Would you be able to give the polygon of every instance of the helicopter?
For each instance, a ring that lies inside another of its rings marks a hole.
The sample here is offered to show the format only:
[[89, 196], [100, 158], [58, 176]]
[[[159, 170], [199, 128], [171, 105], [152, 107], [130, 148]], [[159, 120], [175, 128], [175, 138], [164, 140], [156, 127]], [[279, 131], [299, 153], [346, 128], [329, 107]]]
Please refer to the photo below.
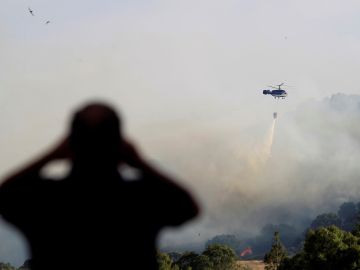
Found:
[[284, 85], [284, 83], [280, 83], [282, 84], [276, 85], [278, 87], [272, 86], [268, 86], [270, 87], [274, 89], [275, 90], [263, 90], [263, 94], [266, 95], [270, 94], [271, 95], [276, 99], [277, 97], [278, 99], [280, 98], [284, 99], [287, 95], [287, 93], [284, 89], [280, 89], [282, 88], [280, 87]]

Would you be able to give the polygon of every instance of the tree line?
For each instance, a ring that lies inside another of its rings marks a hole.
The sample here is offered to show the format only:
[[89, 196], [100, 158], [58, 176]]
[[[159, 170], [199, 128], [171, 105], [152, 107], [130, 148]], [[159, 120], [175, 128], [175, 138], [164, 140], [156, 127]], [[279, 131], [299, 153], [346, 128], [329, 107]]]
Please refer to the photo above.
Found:
[[9, 263], [0, 262], [0, 270], [30, 270], [30, 262], [28, 259], [23, 265], [18, 268], [17, 268], [13, 266]]
[[306, 232], [305, 238], [302, 242], [301, 247], [297, 253], [291, 256], [288, 255], [285, 248], [281, 243], [279, 233], [275, 232], [271, 250], [265, 255], [264, 260], [266, 266], [265, 270], [313, 270], [317, 269], [328, 270], [360, 270], [360, 205], [349, 202], [341, 205], [337, 214], [333, 213], [327, 213], [317, 216]]
[[360, 269], [360, 226], [357, 226], [352, 232], [348, 232], [339, 228], [334, 225], [324, 227], [320, 227], [314, 230], [312, 229], [308, 230], [302, 249], [296, 254], [292, 256], [288, 256], [286, 250], [282, 244], [278, 233], [275, 233], [272, 247], [270, 251], [265, 255], [264, 260], [266, 270], [313, 270], [317, 269], [326, 270], [356, 270]]
[[159, 266], [159, 270], [251, 270], [245, 266], [237, 265], [237, 257], [234, 250], [230, 247], [226, 245], [216, 244], [211, 244], [200, 254], [193, 252], [186, 252], [182, 254], [177, 256], [172, 256], [176, 254], [170, 253], [170, 254], [158, 252], [157, 257], [158, 262]]
[[246, 247], [251, 246], [253, 251], [253, 255], [245, 257], [248, 259], [263, 259], [265, 254], [268, 252], [272, 244], [272, 238], [275, 232], [280, 232], [282, 243], [290, 256], [299, 252], [303, 246], [307, 233], [310, 229], [315, 230], [318, 228], [334, 225], [342, 230], [349, 232], [353, 231], [358, 221], [358, 217], [360, 212], [360, 203], [350, 202], [345, 202], [341, 204], [336, 212], [324, 213], [320, 214], [313, 219], [305, 223], [307, 224], [300, 227], [296, 227], [290, 224], [280, 223], [282, 224], [267, 224], [263, 226], [258, 235], [254, 237], [246, 239], [241, 239], [234, 235], [218, 235], [207, 241], [206, 245], [215, 243], [228, 245], [235, 250], [236, 254], [238, 254]]

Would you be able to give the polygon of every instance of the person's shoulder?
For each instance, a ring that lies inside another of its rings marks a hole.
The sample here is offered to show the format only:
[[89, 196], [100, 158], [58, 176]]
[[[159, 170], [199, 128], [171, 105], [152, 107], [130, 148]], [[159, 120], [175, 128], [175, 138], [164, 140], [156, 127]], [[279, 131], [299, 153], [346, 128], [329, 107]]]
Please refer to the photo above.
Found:
[[24, 192], [29, 193], [30, 190], [34, 189], [38, 189], [39, 187], [48, 186], [50, 182], [54, 182], [37, 175], [29, 175], [29, 176], [18, 178], [14, 181], [8, 181], [1, 184], [0, 189], [0, 193], [9, 193], [9, 194], [13, 192], [18, 193]]
[[130, 181], [126, 182], [133, 188], [144, 189], [150, 190], [157, 189], [155, 190], [166, 189], [172, 189], [175, 187], [172, 185], [168, 185], [170, 184], [165, 181], [159, 180], [158, 178], [145, 175], [144, 175], [135, 180]]
[[144, 176], [145, 177], [139, 177], [138, 179], [129, 181], [124, 181], [121, 188], [123, 191], [138, 197], [138, 196], [146, 198], [154, 197], [160, 193], [166, 192], [167, 188], [166, 187], [162, 182], [152, 178]]
[[139, 177], [139, 178], [132, 180], [126, 180], [122, 182], [122, 184], [123, 188], [131, 190], [138, 190], [147, 189], [151, 187], [150, 183], [149, 182], [146, 178], [142, 177]]

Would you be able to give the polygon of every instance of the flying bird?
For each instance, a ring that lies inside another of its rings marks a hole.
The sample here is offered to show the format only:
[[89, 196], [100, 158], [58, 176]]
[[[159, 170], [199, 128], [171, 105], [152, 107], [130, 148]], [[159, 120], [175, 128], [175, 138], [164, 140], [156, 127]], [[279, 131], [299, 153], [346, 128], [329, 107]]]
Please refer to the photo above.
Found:
[[34, 16], [33, 10], [30, 9], [32, 8], [28, 7], [28, 10], [31, 15]]
[[50, 23], [49, 19], [48, 21], [45, 22], [46, 25]]

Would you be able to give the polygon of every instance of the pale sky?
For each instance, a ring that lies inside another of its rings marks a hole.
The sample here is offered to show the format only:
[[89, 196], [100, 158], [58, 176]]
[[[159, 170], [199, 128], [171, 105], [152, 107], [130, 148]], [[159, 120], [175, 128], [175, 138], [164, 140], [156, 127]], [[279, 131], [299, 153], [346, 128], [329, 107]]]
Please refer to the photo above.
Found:
[[[18, 144], [20, 139], [25, 145], [19, 144], [20, 152], [35, 151], [38, 147], [35, 142], [52, 141], [53, 137], [63, 131], [63, 124], [71, 109], [89, 98], [99, 97], [109, 99], [124, 112], [130, 131], [138, 131], [147, 125], [161, 128], [166, 122], [176, 126], [177, 121], [192, 122], [226, 118], [229, 113], [239, 112], [243, 115], [242, 122], [252, 122], [255, 114], [261, 118], [263, 110], [273, 111], [273, 99], [261, 95], [261, 90], [267, 86], [284, 82], [293, 87], [288, 89], [290, 97], [280, 105], [285, 111], [293, 109], [304, 100], [322, 98], [338, 92], [359, 94], [360, 76], [356, 75], [360, 62], [359, 46], [360, 42], [360, 3], [356, 1], [213, 1], [75, 1], [22, 1], [3, 0], [0, 12], [0, 105], [3, 112], [0, 116], [1, 122], [7, 125], [1, 136], [1, 146], [10, 139]], [[5, 168], [12, 165], [11, 159], [0, 160]], [[34, 18], [27, 12], [28, 7], [34, 10]], [[52, 21], [49, 25], [44, 25], [46, 20]]]
[[[0, 11], [0, 120], [2, 126], [0, 136], [0, 177], [52, 144], [66, 130], [67, 120], [73, 109], [86, 100], [97, 98], [108, 100], [124, 114], [127, 132], [138, 144], [148, 157], [161, 163], [163, 167], [185, 179], [184, 184], [201, 193], [195, 179], [186, 179], [192, 173], [189, 165], [176, 163], [200, 151], [216, 150], [215, 142], [223, 146], [240, 139], [239, 145], [246, 145], [265, 134], [275, 110], [279, 112], [279, 119], [300, 108], [308, 101], [318, 101], [337, 93], [360, 94], [360, 77], [358, 73], [360, 65], [360, 2], [356, 0], [341, 1], [329, 0], [310, 1], [268, 0], [230, 0], [88, 1], [2, 0]], [[262, 88], [284, 82], [289, 85], [287, 99], [276, 102], [271, 97], [262, 95]], [[35, 16], [29, 15], [28, 6], [34, 11]], [[174, 144], [186, 146], [181, 151]]]

